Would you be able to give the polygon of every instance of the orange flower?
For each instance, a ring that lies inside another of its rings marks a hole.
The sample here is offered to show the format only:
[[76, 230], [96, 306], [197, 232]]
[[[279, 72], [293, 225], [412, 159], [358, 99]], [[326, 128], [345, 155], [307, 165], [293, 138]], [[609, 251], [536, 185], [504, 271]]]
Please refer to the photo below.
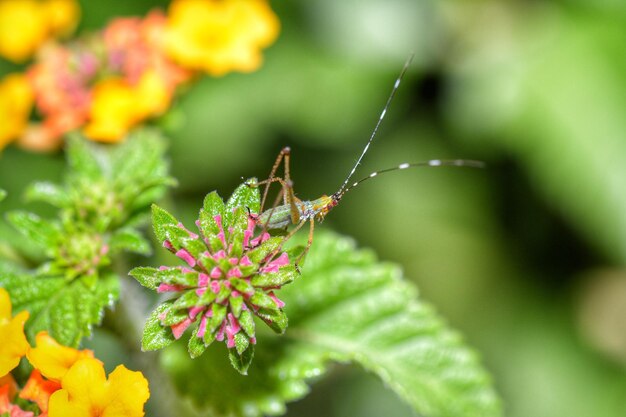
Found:
[[34, 99], [33, 92], [25, 75], [21, 74], [9, 74], [0, 81], [0, 149], [13, 140], [17, 138], [25, 131], [30, 113], [32, 109]]
[[30, 314], [26, 311], [21, 312], [14, 317], [11, 314], [11, 304], [8, 292], [4, 289], [0, 287], [0, 341], [0, 376], [4, 376], [19, 364], [20, 358], [27, 353], [30, 347], [23, 332], [24, 325]]
[[121, 140], [132, 127], [149, 117], [158, 115], [165, 111], [170, 104], [171, 96], [165, 83], [154, 71], [148, 71], [140, 77], [139, 82], [133, 85], [119, 78], [111, 78], [101, 81], [94, 87], [90, 115], [90, 120], [84, 130], [85, 135], [93, 139], [108, 142], [115, 142]]
[[159, 11], [152, 11], [144, 19], [134, 18], [117, 18], [109, 23], [103, 33], [104, 44], [109, 57], [109, 64], [112, 70], [119, 71], [126, 81], [132, 84], [137, 83], [141, 77], [148, 71], [153, 71], [163, 80], [169, 91], [173, 93], [174, 89], [181, 83], [189, 79], [191, 75], [189, 71], [182, 68], [172, 62], [163, 52], [163, 34], [166, 24], [166, 17]]
[[83, 358], [94, 358], [93, 352], [89, 350], [78, 350], [61, 345], [52, 338], [45, 330], [36, 334], [36, 347], [31, 349], [27, 354], [28, 359], [33, 366], [43, 374], [46, 378], [57, 381], [60, 381], [74, 363]]
[[256, 70], [260, 65], [262, 60], [260, 49], [269, 46], [276, 38], [279, 31], [279, 21], [265, 0], [174, 0], [169, 7], [167, 30], [165, 36], [166, 52], [183, 67], [200, 70], [216, 76], [225, 74], [230, 71], [250, 72]]
[[122, 365], [118, 366], [110, 375], [107, 380], [102, 364], [97, 360], [88, 358], [77, 361], [62, 379], [62, 388], [52, 395], [49, 402], [49, 417], [142, 417], [144, 413], [143, 407], [149, 396], [148, 382], [140, 372], [130, 371]]
[[31, 57], [34, 53], [45, 41], [51, 37], [65, 34], [74, 29], [79, 16], [79, 8], [76, 0], [0, 0], [0, 55], [17, 62], [21, 62]]
[[9, 397], [12, 398], [18, 391], [18, 386], [12, 375], [9, 373], [2, 377], [0, 377], [0, 387], [8, 387], [7, 392]]
[[58, 382], [44, 379], [38, 370], [33, 370], [26, 384], [19, 394], [20, 398], [35, 402], [41, 411], [45, 413], [48, 409], [49, 398], [53, 393], [61, 388], [61, 384]]
[[13, 404], [11, 400], [12, 396], [10, 392], [10, 388], [7, 384], [3, 386], [0, 386], [0, 413], [4, 416], [8, 415], [10, 417], [33, 417], [35, 413], [31, 412], [22, 410], [18, 405]]

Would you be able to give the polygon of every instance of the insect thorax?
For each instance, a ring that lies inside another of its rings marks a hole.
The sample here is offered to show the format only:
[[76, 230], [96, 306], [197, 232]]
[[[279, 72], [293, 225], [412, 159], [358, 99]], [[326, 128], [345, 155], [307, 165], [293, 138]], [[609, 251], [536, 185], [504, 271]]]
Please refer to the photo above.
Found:
[[306, 203], [310, 203], [310, 212], [307, 219], [313, 217], [319, 222], [323, 221], [325, 216], [331, 209], [337, 205], [338, 201], [331, 196], [324, 195], [319, 198], [315, 200]]

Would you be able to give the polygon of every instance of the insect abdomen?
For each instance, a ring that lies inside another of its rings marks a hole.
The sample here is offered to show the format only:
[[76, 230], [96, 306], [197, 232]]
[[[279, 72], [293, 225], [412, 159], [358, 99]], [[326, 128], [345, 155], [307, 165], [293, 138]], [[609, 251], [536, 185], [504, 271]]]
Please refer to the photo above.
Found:
[[280, 205], [272, 209], [268, 209], [261, 214], [257, 220], [257, 224], [262, 227], [267, 224], [267, 229], [280, 229], [285, 228], [292, 223], [290, 205]]

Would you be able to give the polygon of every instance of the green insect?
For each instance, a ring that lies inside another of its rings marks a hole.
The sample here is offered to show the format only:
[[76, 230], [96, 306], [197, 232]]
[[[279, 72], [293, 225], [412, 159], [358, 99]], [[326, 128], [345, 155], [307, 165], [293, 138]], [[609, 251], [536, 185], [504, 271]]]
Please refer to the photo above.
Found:
[[[338, 190], [330, 195], [323, 195], [315, 200], [303, 201], [295, 196], [290, 175], [290, 148], [286, 147], [281, 150], [273, 166], [268, 179], [257, 183], [257, 185], [265, 185], [261, 202], [261, 214], [255, 217], [257, 224], [265, 230], [270, 229], [285, 229], [290, 225], [297, 225], [285, 236], [285, 242], [309, 221], [309, 235], [306, 247], [297, 259], [296, 264], [306, 255], [313, 241], [315, 222], [322, 222], [331, 209], [337, 206], [345, 194], [365, 181], [384, 173], [416, 167], [435, 167], [448, 166], [481, 168], [485, 165], [481, 161], [460, 159], [452, 160], [442, 160], [436, 159], [412, 163], [403, 163], [396, 166], [373, 172], [367, 176], [349, 185], [350, 181], [368, 150], [370, 145], [375, 137], [389, 107], [414, 56], [410, 56], [397, 79], [371, 135], [354, 166]], [[282, 190], [272, 208], [263, 211], [267, 198], [270, 185], [275, 182], [280, 183]], [[276, 175], [281, 163], [284, 163], [284, 178]], [[282, 195], [283, 205], [278, 205]]]

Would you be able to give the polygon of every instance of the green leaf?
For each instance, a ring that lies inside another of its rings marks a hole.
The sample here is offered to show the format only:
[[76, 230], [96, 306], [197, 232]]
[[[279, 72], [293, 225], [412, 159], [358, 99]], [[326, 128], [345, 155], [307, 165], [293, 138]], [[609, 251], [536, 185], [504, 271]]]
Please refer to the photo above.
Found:
[[34, 341], [34, 336], [38, 331], [47, 330], [59, 343], [76, 348], [83, 337], [91, 336], [92, 325], [99, 325], [102, 319], [105, 307], [110, 307], [119, 296], [119, 282], [117, 277], [112, 274], [100, 277], [96, 282], [95, 286], [92, 290], [86, 286], [78, 279], [68, 283], [63, 277], [45, 277], [23, 273], [21, 274], [1, 274], [0, 279], [0, 286], [4, 287], [9, 291], [13, 305], [14, 311], [27, 310], [32, 314], [26, 324], [26, 330], [30, 339]]
[[35, 182], [28, 187], [25, 194], [27, 201], [43, 201], [57, 207], [66, 207], [70, 202], [70, 198], [65, 189], [59, 185], [48, 182]]
[[166, 149], [166, 142], [160, 133], [153, 129], [144, 129], [134, 131], [123, 144], [112, 148], [110, 155], [111, 176], [117, 190], [132, 211], [141, 210], [160, 198], [164, 193], [167, 186], [175, 185], [176, 181], [168, 176], [168, 165], [164, 156]]
[[258, 274], [252, 277], [250, 281], [250, 284], [256, 287], [281, 287], [293, 281], [296, 274], [295, 266], [287, 265], [283, 267], [277, 272], [273, 273]]
[[207, 246], [196, 237], [191, 237], [186, 229], [177, 225], [165, 224], [161, 227], [167, 239], [176, 250], [183, 249], [187, 250], [196, 259], [207, 250]]
[[150, 244], [136, 229], [126, 228], [117, 230], [113, 233], [109, 241], [109, 245], [112, 253], [116, 253], [122, 251], [127, 251], [145, 255], [150, 255], [152, 251]]
[[172, 326], [178, 324], [187, 319], [189, 315], [187, 310], [178, 310], [174, 308], [169, 308], [166, 312], [164, 316], [160, 317], [159, 318], [162, 327], [167, 327]]
[[4, 200], [6, 198], [7, 194], [7, 193], [4, 189], [0, 189], [0, 201]]
[[276, 304], [272, 298], [262, 291], [256, 291], [250, 298], [250, 302], [254, 305], [262, 308], [274, 310], [278, 308]]
[[229, 300], [230, 308], [231, 311], [236, 318], [239, 318], [241, 315], [244, 303], [244, 298], [240, 295], [236, 296], [231, 296]]
[[248, 252], [248, 256], [250, 260], [254, 263], [259, 263], [263, 260], [270, 254], [278, 248], [283, 243], [284, 239], [283, 237], [272, 237], [265, 241], [260, 245], [254, 249]]
[[50, 251], [52, 251], [57, 245], [61, 235], [60, 234], [59, 227], [55, 224], [45, 220], [33, 213], [18, 211], [7, 213], [7, 220], [19, 231], [33, 242]]
[[160, 316], [171, 308], [172, 302], [166, 301], [158, 306], [151, 314], [147, 320], [144, 327], [142, 339], [142, 351], [148, 351], [159, 350], [169, 345], [175, 341], [175, 338], [170, 328], [161, 326]]
[[103, 175], [103, 170], [96, 156], [96, 153], [93, 148], [97, 145], [89, 143], [87, 139], [83, 138], [80, 135], [76, 134], [69, 138], [68, 142], [67, 151], [68, 163], [73, 177], [80, 178], [97, 179]]
[[163, 156], [166, 150], [166, 143], [162, 136], [157, 130], [149, 129], [135, 130], [123, 144], [114, 148], [111, 154], [112, 176], [119, 182], [126, 182], [131, 179], [142, 181], [148, 181], [155, 178], [164, 177], [167, 173], [167, 166], [163, 161]]
[[255, 337], [255, 326], [254, 322], [253, 315], [249, 310], [242, 310], [240, 316], [238, 316], [238, 320], [242, 328], [249, 337]]
[[179, 222], [169, 213], [165, 210], [153, 203], [152, 208], [152, 221], [155, 234], [157, 238], [161, 243], [168, 239], [164, 225], [177, 225]]
[[259, 309], [256, 314], [264, 321], [265, 321], [272, 330], [278, 334], [283, 334], [287, 328], [288, 324], [288, 320], [287, 316], [284, 311], [280, 310], [276, 306], [272, 309]]
[[237, 207], [233, 213], [232, 222], [229, 231], [229, 235], [228, 242], [232, 245], [230, 251], [231, 256], [237, 257], [241, 257], [243, 253], [243, 245], [245, 233], [248, 227], [248, 213], [246, 208], [242, 207]]
[[241, 333], [235, 334], [235, 348], [229, 349], [229, 358], [232, 365], [241, 375], [246, 375], [254, 357], [255, 346], [251, 345], [247, 337]]
[[184, 308], [185, 310], [198, 304], [199, 297], [196, 293], [195, 289], [185, 290], [181, 295], [177, 297], [171, 308], [179, 310]]
[[[467, 347], [457, 333], [448, 328], [432, 309], [417, 298], [415, 288], [403, 279], [400, 270], [394, 265], [378, 262], [370, 251], [356, 250], [351, 240], [318, 232], [301, 279], [281, 290], [279, 295], [286, 303], [285, 310], [289, 316], [289, 327], [282, 338], [266, 334], [258, 336], [254, 361], [248, 370], [249, 376], [242, 377], [226, 370], [227, 365], [213, 346], [193, 363], [184, 359], [185, 351], [169, 350], [164, 352], [164, 363], [180, 391], [189, 394], [196, 404], [209, 408], [218, 415], [252, 416], [278, 415], [284, 412], [286, 402], [302, 397], [308, 390], [306, 383], [309, 378], [323, 374], [330, 360], [355, 363], [378, 376], [385, 384], [413, 407], [417, 414], [427, 417], [490, 417], [501, 416], [500, 405], [489, 378], [472, 350]], [[219, 393], [212, 394], [209, 388], [220, 385]]]
[[203, 207], [200, 211], [199, 216], [200, 229], [204, 236], [207, 237], [214, 234], [218, 234], [220, 232], [220, 228], [218, 224], [215, 220], [216, 215], [217, 216], [223, 217], [225, 208], [225, 205], [221, 197], [214, 191], [205, 196]]
[[260, 209], [260, 195], [259, 188], [249, 184], [256, 184], [256, 179], [253, 178], [240, 185], [233, 193], [226, 204], [224, 215], [225, 219], [224, 226], [226, 228], [232, 224], [233, 214], [233, 210], [238, 207], [246, 208], [246, 214], [248, 209], [253, 213], [258, 213]]
[[133, 276], [141, 285], [147, 288], [155, 290], [161, 282], [161, 278], [158, 276], [159, 270], [155, 268], [151, 267], [137, 267], [130, 271], [129, 275]]
[[184, 269], [180, 267], [174, 267], [161, 270], [158, 270], [157, 274], [159, 281], [169, 284], [176, 285], [182, 285], [188, 287], [193, 287], [197, 286], [199, 272], [190, 270]]
[[199, 331], [199, 326], [196, 326], [193, 331], [191, 336], [188, 342], [188, 351], [191, 358], [194, 359], [200, 356], [205, 351], [207, 347], [204, 342], [201, 338], [197, 337], [198, 329]]

